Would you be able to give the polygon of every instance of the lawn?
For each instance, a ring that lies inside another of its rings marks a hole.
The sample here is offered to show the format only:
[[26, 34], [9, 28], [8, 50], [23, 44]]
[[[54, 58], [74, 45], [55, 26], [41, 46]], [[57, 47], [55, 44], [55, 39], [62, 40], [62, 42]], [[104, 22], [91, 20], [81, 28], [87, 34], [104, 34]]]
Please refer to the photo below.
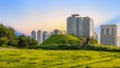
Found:
[[92, 68], [96, 68], [100, 67], [99, 68], [105, 67], [109, 68], [108, 67], [114, 68], [118, 67], [119, 68], [120, 66], [120, 53], [116, 52], [109, 52], [97, 51], [81, 50], [37, 50], [21, 49], [1, 49], [0, 52], [0, 68], [80, 68], [80, 67], [84, 68], [88, 67], [87, 68], [91, 67]]

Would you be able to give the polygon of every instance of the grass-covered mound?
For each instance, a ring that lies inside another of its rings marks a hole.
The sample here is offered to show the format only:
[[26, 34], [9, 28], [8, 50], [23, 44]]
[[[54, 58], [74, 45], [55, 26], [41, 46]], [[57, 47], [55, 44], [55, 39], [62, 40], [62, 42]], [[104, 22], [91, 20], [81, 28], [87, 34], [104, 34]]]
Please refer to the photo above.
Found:
[[58, 49], [62, 50], [60, 49], [71, 49], [69, 50], [79, 49], [82, 47], [80, 46], [91, 44], [98, 44], [98, 41], [96, 40], [91, 38], [89, 42], [85, 42], [87, 41], [87, 38], [85, 37], [78, 37], [70, 35], [53, 35], [50, 37], [40, 45], [41, 46], [36, 48], [49, 49], [56, 49], [54, 50]]
[[77, 37], [70, 35], [53, 35], [51, 36], [47, 39], [47, 40], [42, 43], [42, 45], [46, 45], [57, 44], [71, 44], [69, 45], [79, 43], [79, 39]]
[[80, 41], [79, 38], [76, 37], [71, 35], [53, 35], [45, 41], [40, 45], [41, 46], [37, 48], [48, 49], [58, 50], [59, 48], [59, 50], [66, 49], [78, 49], [80, 45], [79, 44]]

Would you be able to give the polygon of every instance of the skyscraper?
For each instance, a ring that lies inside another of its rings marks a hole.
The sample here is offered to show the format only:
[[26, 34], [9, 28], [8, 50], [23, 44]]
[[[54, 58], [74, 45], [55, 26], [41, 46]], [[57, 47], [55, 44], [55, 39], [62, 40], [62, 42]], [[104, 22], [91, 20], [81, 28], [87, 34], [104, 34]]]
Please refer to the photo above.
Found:
[[67, 33], [70, 34], [77, 36], [91, 37], [93, 36], [94, 32], [94, 27], [93, 20], [89, 17], [81, 17], [77, 14], [73, 14], [73, 15], [67, 18]]
[[31, 37], [36, 40], [36, 32], [33, 30], [31, 33]]
[[89, 17], [84, 17], [83, 20], [83, 24], [82, 22], [83, 26], [82, 24], [83, 28], [83, 36], [88, 37], [92, 37], [94, 33], [94, 27], [93, 20]]
[[42, 32], [43, 31], [39, 30], [37, 32], [37, 39], [38, 43], [42, 43]]
[[75, 14], [67, 18], [67, 33], [70, 34], [75, 35], [76, 37], [77, 33], [77, 27], [78, 19], [79, 15], [77, 14]]
[[112, 45], [117, 46], [117, 25], [101, 25], [100, 27], [100, 31], [101, 35], [100, 33], [101, 40], [100, 43], [103, 44]]

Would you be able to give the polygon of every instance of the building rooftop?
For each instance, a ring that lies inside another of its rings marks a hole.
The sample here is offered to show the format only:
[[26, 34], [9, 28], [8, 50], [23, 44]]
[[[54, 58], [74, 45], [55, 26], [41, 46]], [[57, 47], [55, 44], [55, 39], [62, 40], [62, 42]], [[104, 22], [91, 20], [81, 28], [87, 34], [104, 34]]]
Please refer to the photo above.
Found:
[[79, 16], [79, 14], [72, 14], [73, 17]]
[[118, 26], [115, 24], [108, 24], [106, 25], [100, 25], [103, 26]]

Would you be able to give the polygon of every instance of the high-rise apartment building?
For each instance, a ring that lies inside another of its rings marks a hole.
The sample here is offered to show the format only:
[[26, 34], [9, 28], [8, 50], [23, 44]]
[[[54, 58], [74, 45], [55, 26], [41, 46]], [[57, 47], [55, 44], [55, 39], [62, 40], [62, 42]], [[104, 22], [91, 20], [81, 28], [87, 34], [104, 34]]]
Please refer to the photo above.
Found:
[[46, 39], [48, 39], [49, 34], [48, 33], [47, 31], [43, 31], [42, 38], [43, 43]]
[[75, 14], [67, 18], [67, 33], [70, 34], [77, 36], [77, 27], [78, 19], [79, 15], [77, 14]]
[[81, 17], [77, 14], [73, 14], [73, 15], [67, 18], [67, 33], [70, 34], [77, 36], [91, 37], [93, 36], [94, 32], [94, 27], [93, 20], [89, 17]]
[[117, 25], [101, 25], [100, 28], [100, 38], [101, 36], [100, 40], [101, 38], [100, 42], [101, 44], [112, 45], [117, 46]]
[[42, 32], [43, 31], [39, 30], [37, 32], [37, 40], [39, 44], [42, 43]]
[[93, 20], [89, 17], [83, 17], [83, 21], [82, 25], [83, 29], [82, 28], [83, 32], [83, 36], [88, 37], [92, 37], [94, 34], [94, 25]]
[[33, 30], [31, 33], [31, 37], [36, 40], [36, 32]]

